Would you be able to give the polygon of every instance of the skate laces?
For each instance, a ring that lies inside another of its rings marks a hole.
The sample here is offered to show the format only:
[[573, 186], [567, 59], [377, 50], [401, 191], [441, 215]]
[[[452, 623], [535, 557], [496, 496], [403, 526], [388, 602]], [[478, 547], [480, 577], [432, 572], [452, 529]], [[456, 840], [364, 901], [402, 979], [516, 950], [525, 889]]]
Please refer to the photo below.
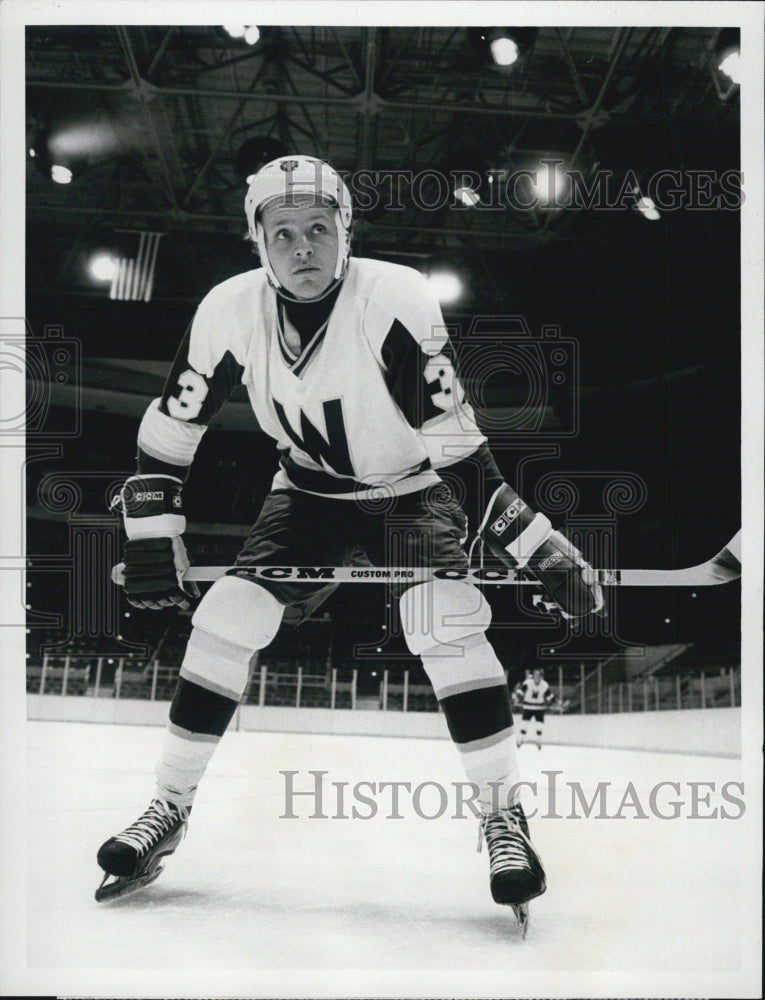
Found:
[[517, 806], [487, 814], [480, 818], [477, 852], [481, 853], [484, 836], [489, 850], [490, 871], [492, 875], [502, 871], [524, 869], [532, 872], [531, 858], [536, 858], [536, 853], [528, 837], [522, 827]]
[[188, 809], [160, 799], [154, 799], [141, 817], [125, 830], [116, 836], [115, 840], [134, 848], [140, 856], [151, 848], [181, 820], [185, 828], [188, 818]]

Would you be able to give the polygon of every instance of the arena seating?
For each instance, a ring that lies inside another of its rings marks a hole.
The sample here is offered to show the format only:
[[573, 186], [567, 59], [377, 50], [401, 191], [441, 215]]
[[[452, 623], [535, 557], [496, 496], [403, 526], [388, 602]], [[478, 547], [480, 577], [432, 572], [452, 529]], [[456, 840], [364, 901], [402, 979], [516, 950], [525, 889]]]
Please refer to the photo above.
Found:
[[69, 696], [81, 696], [87, 694], [90, 675], [90, 665], [78, 663], [72, 663], [68, 668], [61, 666], [51, 666], [46, 668], [43, 689], [40, 688], [43, 681], [43, 668], [38, 666], [31, 666], [27, 668], [26, 677], [26, 692], [33, 694], [65, 694]]
[[[402, 659], [357, 661], [345, 650], [338, 656], [331, 643], [331, 619], [324, 617], [310, 620], [296, 629], [286, 629], [257, 657], [242, 703], [267, 706], [351, 709], [354, 705], [396, 712], [437, 712], [440, 708], [420, 664]], [[152, 615], [129, 613], [122, 643], [79, 635], [61, 640], [62, 630], [49, 627], [31, 630], [25, 687], [29, 694], [60, 694], [165, 701], [172, 700], [191, 624], [189, 614], [170, 610]], [[698, 642], [651, 675], [630, 682], [611, 683], [606, 669], [599, 675], [597, 659], [585, 663], [584, 706], [582, 700], [581, 663], [544, 663], [545, 675], [559, 701], [555, 709], [571, 713], [609, 713], [741, 705], [740, 651], [737, 646]], [[512, 688], [531, 663], [510, 664], [508, 684]], [[149, 656], [136, 656], [137, 648], [148, 649]]]

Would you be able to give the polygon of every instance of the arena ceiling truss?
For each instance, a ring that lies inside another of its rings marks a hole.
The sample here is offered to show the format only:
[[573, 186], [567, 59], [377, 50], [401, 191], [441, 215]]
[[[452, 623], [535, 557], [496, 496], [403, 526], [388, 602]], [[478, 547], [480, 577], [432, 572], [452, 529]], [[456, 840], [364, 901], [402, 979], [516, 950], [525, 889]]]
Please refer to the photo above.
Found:
[[[365, 175], [366, 206], [355, 226], [356, 252], [410, 262], [463, 257], [496, 284], [487, 256], [569, 241], [581, 248], [604, 238], [588, 211], [473, 210], [442, 197], [433, 172], [487, 167], [498, 178], [538, 165], [540, 158], [557, 158], [586, 179], [599, 169], [621, 174], [688, 162], [713, 134], [716, 143], [738, 141], [738, 100], [721, 93], [710, 64], [720, 29], [689, 27], [542, 27], [512, 73], [491, 64], [476, 30], [463, 27], [261, 27], [258, 43], [250, 47], [216, 27], [166, 26], [41, 27], [27, 28], [27, 119], [29, 148], [49, 130], [65, 126], [73, 144], [81, 140], [79, 175], [69, 185], [54, 184], [27, 160], [28, 229], [33, 283], [41, 275], [63, 291], [88, 292], [76, 262], [84, 248], [115, 233], [161, 232], [162, 273], [154, 297], [199, 297], [192, 277], [216, 280], [241, 250], [236, 237], [243, 234], [243, 181], [236, 168], [236, 153], [247, 138], [268, 138], [291, 150], [320, 156], [351, 176]], [[220, 263], [210, 272], [209, 257]]]

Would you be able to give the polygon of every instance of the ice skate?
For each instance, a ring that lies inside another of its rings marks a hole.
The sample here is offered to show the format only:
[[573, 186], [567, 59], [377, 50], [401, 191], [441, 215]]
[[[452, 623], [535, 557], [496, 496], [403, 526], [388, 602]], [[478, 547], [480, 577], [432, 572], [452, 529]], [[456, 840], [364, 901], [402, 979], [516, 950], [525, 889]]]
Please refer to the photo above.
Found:
[[491, 894], [495, 902], [512, 907], [524, 938], [528, 925], [528, 901], [544, 893], [546, 886], [545, 874], [539, 857], [530, 841], [528, 826], [521, 804], [482, 816], [480, 826], [478, 851], [485, 837], [489, 853]]
[[104, 843], [98, 851], [97, 860], [99, 865], [106, 873], [94, 896], [99, 902], [120, 897], [134, 892], [152, 883], [163, 870], [162, 859], [173, 853], [185, 834], [190, 808], [185, 808], [161, 799], [154, 799], [146, 811], [130, 826]]

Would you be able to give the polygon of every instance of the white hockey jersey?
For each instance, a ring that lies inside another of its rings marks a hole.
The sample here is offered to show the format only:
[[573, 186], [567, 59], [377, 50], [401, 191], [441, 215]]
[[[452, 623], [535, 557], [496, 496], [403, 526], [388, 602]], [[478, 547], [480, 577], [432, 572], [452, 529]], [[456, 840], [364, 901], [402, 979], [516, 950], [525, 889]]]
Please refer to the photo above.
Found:
[[238, 383], [244, 384], [260, 428], [274, 439], [280, 454], [280, 467], [271, 488], [293, 488], [330, 497], [357, 499], [385, 492], [398, 494], [416, 491], [438, 481], [435, 470], [474, 453], [485, 441], [454, 371], [452, 349], [439, 305], [424, 277], [409, 267], [353, 257], [329, 319], [302, 348], [279, 299], [260, 268], [240, 274], [214, 287], [202, 301], [175, 360], [163, 396], [150, 405], [139, 428], [139, 466], [141, 454], [176, 467], [190, 465], [204, 429]]
[[537, 710], [545, 708], [548, 703], [553, 700], [554, 695], [547, 681], [542, 678], [537, 685], [532, 676], [524, 680], [521, 684], [522, 705], [524, 709], [533, 710]]

